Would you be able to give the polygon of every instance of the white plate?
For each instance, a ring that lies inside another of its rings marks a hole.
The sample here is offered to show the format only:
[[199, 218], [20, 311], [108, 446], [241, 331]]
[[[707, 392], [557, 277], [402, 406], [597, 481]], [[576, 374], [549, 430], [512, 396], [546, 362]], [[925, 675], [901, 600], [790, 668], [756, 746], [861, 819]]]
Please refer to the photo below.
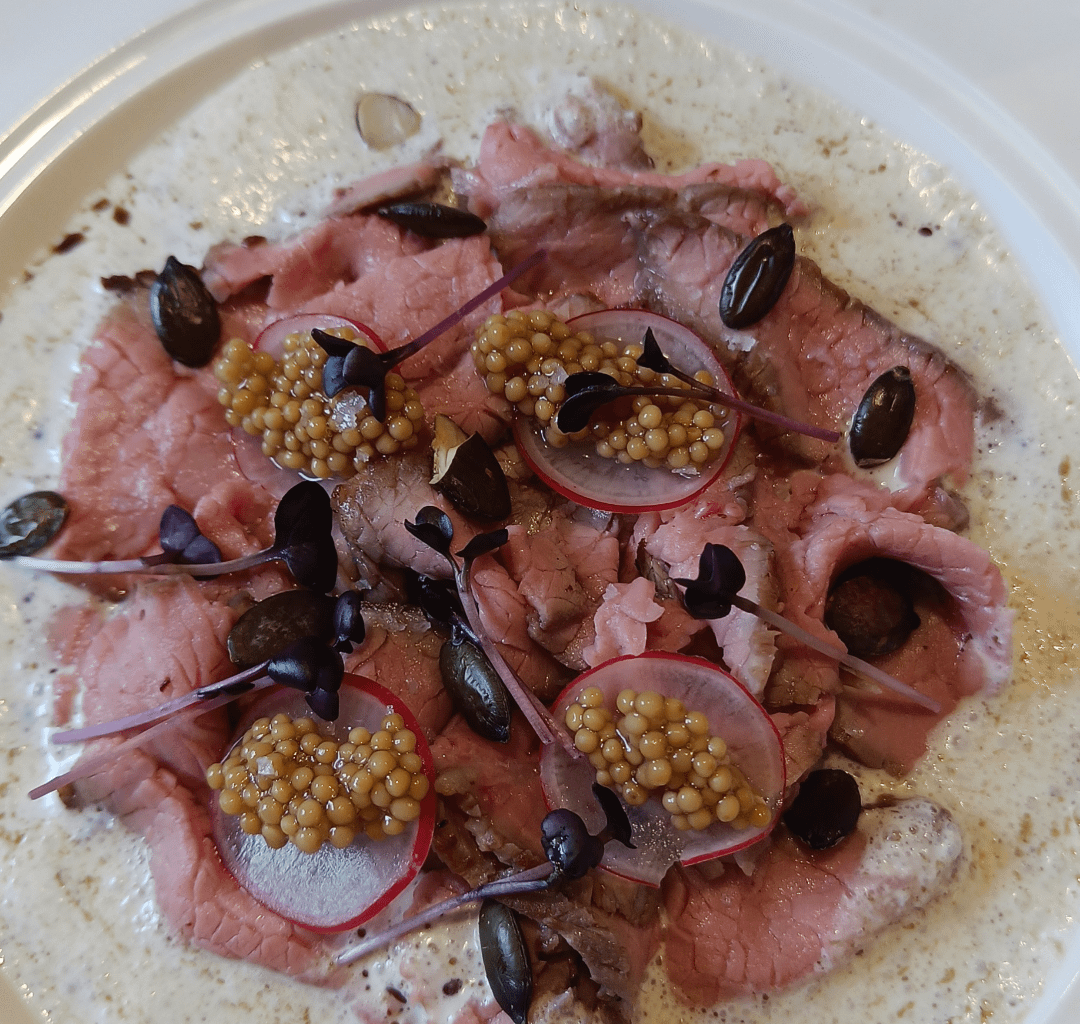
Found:
[[[968, 0], [916, 0], [879, 13], [875, 0], [849, 4], [792, 0], [638, 0], [643, 8], [681, 22], [812, 83], [949, 166], [980, 199], [1030, 273], [1073, 357], [1080, 360], [1080, 186], [1080, 135], [1073, 103], [1080, 81], [1080, 29], [1070, 0], [1036, 0], [1020, 6], [997, 0], [980, 5], [976, 25]], [[15, 279], [34, 251], [56, 236], [86, 194], [180, 113], [251, 58], [332, 26], [395, 6], [390, 0], [346, 4], [292, 0], [209, 0], [190, 8], [185, 0], [152, 0], [130, 21], [128, 6], [109, 2], [102, 7], [66, 1], [26, 6], [5, 26], [7, 50], [18, 57], [0, 70], [0, 126], [11, 122], [41, 94], [60, 86], [0, 139], [0, 283]], [[1059, 970], [1046, 980], [1045, 999], [1029, 1014], [1028, 1024], [1072, 1024], [1080, 1014], [1080, 932], [1076, 933]], [[0, 980], [0, 1020], [8, 1024], [30, 1024], [20, 997]], [[99, 50], [106, 55], [80, 74], [77, 69]], [[177, 14], [145, 31], [152, 18], [173, 11]], [[42, 57], [41, 38], [49, 38], [52, 53]], [[1072, 118], [1071, 130], [1062, 130], [1060, 118]]]

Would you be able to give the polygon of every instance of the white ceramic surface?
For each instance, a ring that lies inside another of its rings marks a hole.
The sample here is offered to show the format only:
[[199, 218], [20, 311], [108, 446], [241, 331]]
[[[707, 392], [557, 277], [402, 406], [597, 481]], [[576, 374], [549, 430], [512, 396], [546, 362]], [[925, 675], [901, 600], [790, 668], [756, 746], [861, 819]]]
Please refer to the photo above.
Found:
[[[1080, 90], [1080, 6], [1073, 0], [904, 0], [636, 0], [645, 7], [716, 36], [723, 25], [723, 40], [810, 81], [947, 164], [977, 193], [1037, 282], [1047, 307], [1076, 360], [1080, 360], [1080, 119], [1074, 99]], [[146, 138], [224, 77], [237, 60], [279, 46], [298, 35], [317, 32], [343, 19], [393, 6], [392, 0], [349, 3], [312, 0], [106, 0], [92, 5], [73, 0], [0, 1], [0, 293], [18, 273], [27, 254], [59, 228], [94, 182], [117, 166]], [[1080, 928], [1059, 971], [1047, 979], [1046, 998], [1030, 1013], [1027, 1024], [1073, 1024], [1080, 1019]], [[30, 1024], [21, 998], [0, 980], [0, 1023]], [[124, 111], [125, 131], [118, 134], [116, 108], [134, 98]], [[225, 47], [230, 61], [205, 57], [215, 47]], [[77, 173], [70, 154], [79, 147]], [[5, 928], [0, 920], [0, 956]]]

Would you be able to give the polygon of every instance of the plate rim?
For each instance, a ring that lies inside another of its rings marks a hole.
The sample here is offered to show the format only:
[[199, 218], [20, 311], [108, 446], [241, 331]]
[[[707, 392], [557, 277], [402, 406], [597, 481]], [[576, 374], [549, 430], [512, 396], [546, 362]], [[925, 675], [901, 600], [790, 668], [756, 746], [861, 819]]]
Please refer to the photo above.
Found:
[[[757, 0], [752, 9], [747, 0], [620, 0], [622, 4], [685, 27], [701, 28], [714, 43], [754, 56], [823, 91], [855, 111], [875, 108], [877, 124], [948, 166], [979, 199], [1021, 263], [1074, 363], [1080, 362], [1080, 305], [1069, 300], [1080, 291], [1080, 183], [1054, 155], [987, 93], [905, 33], [838, 0]], [[159, 90], [215, 55], [234, 50], [251, 59], [347, 23], [426, 6], [450, 7], [468, 0], [439, 0], [427, 5], [409, 0], [201, 0], [119, 43], [38, 103], [0, 138], [0, 239], [16, 232], [15, 261], [0, 262], [0, 303], [18, 278], [9, 268], [30, 263], [32, 229], [27, 224], [36, 186], [86, 138], [98, 134], [148, 91]], [[1025, 1024], [1067, 1024], [1080, 1006], [1080, 928], [1075, 928], [1061, 964], [1047, 977], [1043, 994], [1024, 1017]], [[33, 993], [24, 999], [0, 971], [0, 1010], [30, 1024]], [[130, 149], [110, 160], [112, 170], [120, 167], [181, 112], [174, 109], [165, 120], [141, 131]], [[187, 93], [191, 105], [236, 74], [236, 65], [203, 79]], [[92, 187], [88, 185], [52, 218], [65, 223]], [[824, 79], [814, 73], [824, 55], [830, 57], [830, 74]]]

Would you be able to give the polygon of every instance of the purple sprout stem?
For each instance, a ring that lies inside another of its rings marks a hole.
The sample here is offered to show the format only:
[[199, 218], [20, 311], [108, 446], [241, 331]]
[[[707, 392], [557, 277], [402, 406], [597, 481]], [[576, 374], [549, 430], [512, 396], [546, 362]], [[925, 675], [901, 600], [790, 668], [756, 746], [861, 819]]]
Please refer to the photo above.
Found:
[[[696, 392], [697, 396], [715, 403], [727, 406], [750, 417], [767, 422], [786, 430], [795, 432], [830, 443], [838, 442], [842, 434], [835, 431], [801, 423], [790, 418], [751, 404], [718, 389], [704, 384], [678, 368], [671, 366], [667, 371], [689, 385], [692, 392]], [[626, 388], [625, 392], [641, 394], [663, 394], [677, 397], [687, 395], [686, 389], [645, 388]]]
[[435, 904], [375, 935], [368, 937], [338, 954], [334, 962], [339, 966], [346, 966], [406, 935], [412, 931], [461, 908], [488, 898], [542, 891], [548, 887], [550, 877], [555, 868], [549, 863], [544, 863], [532, 868], [494, 880], [475, 889]]
[[[134, 729], [144, 729], [196, 705], [205, 704], [224, 694], [233, 699], [243, 693], [249, 693], [273, 684], [273, 680], [268, 677], [259, 682], [255, 682], [264, 674], [269, 663], [265, 661], [260, 664], [218, 682], [182, 695], [148, 710], [136, 713], [107, 722], [56, 733], [51, 738], [52, 742], [61, 744], [86, 741]], [[232, 692], [233, 687], [246, 686], [241, 692]]]
[[194, 564], [155, 561], [159, 556], [135, 559], [92, 562], [59, 560], [29, 556], [12, 556], [7, 562], [36, 570], [65, 575], [92, 575], [134, 573], [154, 575], [188, 575], [211, 577], [253, 568], [281, 557], [275, 549], [269, 549], [220, 563]]
[[485, 302], [494, 297], [515, 280], [535, 267], [546, 257], [546, 250], [539, 249], [479, 293], [468, 300], [461, 307], [411, 342], [380, 355], [381, 360], [388, 369], [400, 363], [455, 326], [466, 316]]
[[[119, 757], [159, 736], [178, 722], [174, 715], [126, 739], [120, 743], [83, 759], [70, 770], [29, 791], [29, 799], [36, 800], [69, 784], [93, 775]], [[233, 700], [235, 696], [227, 694], [187, 708], [184, 716], [193, 718], [221, 707]]]
[[807, 646], [833, 659], [891, 691], [908, 698], [930, 712], [938, 714], [943, 710], [938, 702], [896, 679], [867, 662], [849, 654], [842, 648], [821, 640], [783, 617], [746, 598], [736, 595], [732, 599], [732, 604], [742, 610], [759, 617], [775, 628], [786, 633]]
[[[785, 430], [795, 432], [832, 444], [840, 440], [841, 434], [835, 431], [801, 423], [790, 418], [754, 405], [714, 388], [708, 388], [715, 403], [725, 405], [752, 418], [770, 423]], [[685, 379], [680, 373], [680, 379]]]

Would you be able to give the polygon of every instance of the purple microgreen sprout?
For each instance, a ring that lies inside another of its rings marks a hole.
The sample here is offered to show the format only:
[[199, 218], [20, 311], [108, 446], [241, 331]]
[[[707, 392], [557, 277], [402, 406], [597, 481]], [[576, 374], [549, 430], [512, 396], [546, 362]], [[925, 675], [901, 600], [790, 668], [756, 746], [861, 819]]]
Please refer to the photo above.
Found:
[[354, 647], [363, 644], [366, 634], [366, 627], [362, 612], [362, 596], [358, 591], [350, 590], [340, 595], [335, 602], [334, 615], [334, 649], [344, 654], [350, 653]]
[[838, 432], [802, 423], [753, 405], [697, 380], [691, 375], [673, 366], [660, 349], [652, 330], [648, 328], [643, 339], [644, 351], [637, 363], [658, 373], [671, 375], [687, 384], [687, 388], [668, 386], [624, 386], [606, 373], [583, 371], [568, 376], [564, 383], [566, 395], [555, 417], [557, 428], [564, 433], [575, 433], [586, 428], [593, 415], [603, 406], [621, 398], [640, 395], [657, 396], [689, 397], [713, 404], [722, 404], [751, 417], [770, 423], [778, 427], [830, 443], [836, 443], [841, 436]]
[[61, 744], [86, 741], [133, 730], [142, 731], [195, 707], [207, 708], [220, 697], [233, 698], [278, 684], [288, 686], [304, 693], [309, 706], [321, 719], [335, 721], [338, 714], [338, 693], [344, 673], [342, 655], [317, 637], [303, 637], [288, 645], [273, 657], [224, 679], [199, 688], [149, 709], [107, 722], [55, 733], [51, 741]]
[[284, 561], [296, 581], [302, 585], [321, 592], [329, 591], [337, 579], [337, 558], [332, 536], [333, 517], [329, 497], [320, 484], [305, 480], [289, 490], [282, 498], [275, 513], [275, 541], [268, 549], [223, 562], [217, 547], [200, 533], [191, 515], [176, 506], [169, 506], [163, 514], [159, 531], [159, 540], [163, 549], [160, 554], [125, 560], [95, 561], [73, 561], [14, 555], [9, 561], [33, 569], [67, 575], [91, 575], [133, 573], [160, 575], [184, 574], [205, 578], [251, 569], [275, 560]]
[[[628, 845], [629, 823], [620, 805], [614, 816], [623, 820], [613, 822], [608, 800], [601, 800], [609, 822], [597, 836], [590, 835], [582, 819], [574, 812], [564, 809], [552, 810], [544, 819], [541, 828], [541, 844], [548, 862], [485, 883], [474, 889], [435, 904], [383, 931], [369, 936], [338, 954], [334, 961], [340, 966], [351, 964], [417, 929], [461, 908], [487, 899], [545, 891], [565, 880], [581, 878], [602, 859], [605, 843], [614, 838]], [[594, 793], [600, 788], [594, 784]]]
[[144, 561], [176, 562], [188, 565], [217, 564], [223, 560], [218, 546], [202, 534], [193, 516], [180, 506], [170, 505], [164, 510], [159, 523], [159, 542], [163, 550], [161, 556], [152, 556]]
[[942, 710], [939, 703], [867, 662], [851, 655], [842, 647], [822, 640], [783, 617], [737, 593], [746, 583], [746, 572], [736, 554], [724, 545], [708, 543], [699, 557], [698, 577], [694, 580], [677, 578], [673, 581], [684, 587], [684, 604], [690, 614], [698, 619], [715, 619], [725, 617], [733, 607], [757, 616], [774, 628], [785, 633], [814, 650], [836, 660], [849, 669], [908, 699], [936, 715]]
[[315, 327], [310, 335], [326, 352], [328, 357], [324, 365], [322, 390], [328, 399], [347, 387], [367, 388], [368, 403], [374, 416], [381, 421], [385, 419], [385, 379], [388, 372], [452, 328], [474, 310], [497, 295], [519, 277], [531, 270], [547, 256], [544, 250], [538, 250], [479, 293], [468, 300], [454, 312], [413, 340], [395, 349], [380, 353], [361, 345], [335, 337]]
[[505, 685], [519, 708], [542, 743], [558, 742], [575, 758], [581, 756], [568, 732], [560, 727], [548, 709], [519, 678], [502, 656], [497, 646], [486, 634], [482, 627], [479, 608], [471, 586], [471, 569], [475, 559], [496, 549], [506, 542], [508, 535], [505, 529], [477, 535], [456, 555], [464, 560], [460, 563], [452, 552], [453, 526], [449, 516], [435, 506], [425, 506], [418, 512], [414, 523], [405, 522], [406, 529], [415, 537], [444, 556], [451, 564], [458, 595], [468, 628], [468, 634], [479, 646]]

